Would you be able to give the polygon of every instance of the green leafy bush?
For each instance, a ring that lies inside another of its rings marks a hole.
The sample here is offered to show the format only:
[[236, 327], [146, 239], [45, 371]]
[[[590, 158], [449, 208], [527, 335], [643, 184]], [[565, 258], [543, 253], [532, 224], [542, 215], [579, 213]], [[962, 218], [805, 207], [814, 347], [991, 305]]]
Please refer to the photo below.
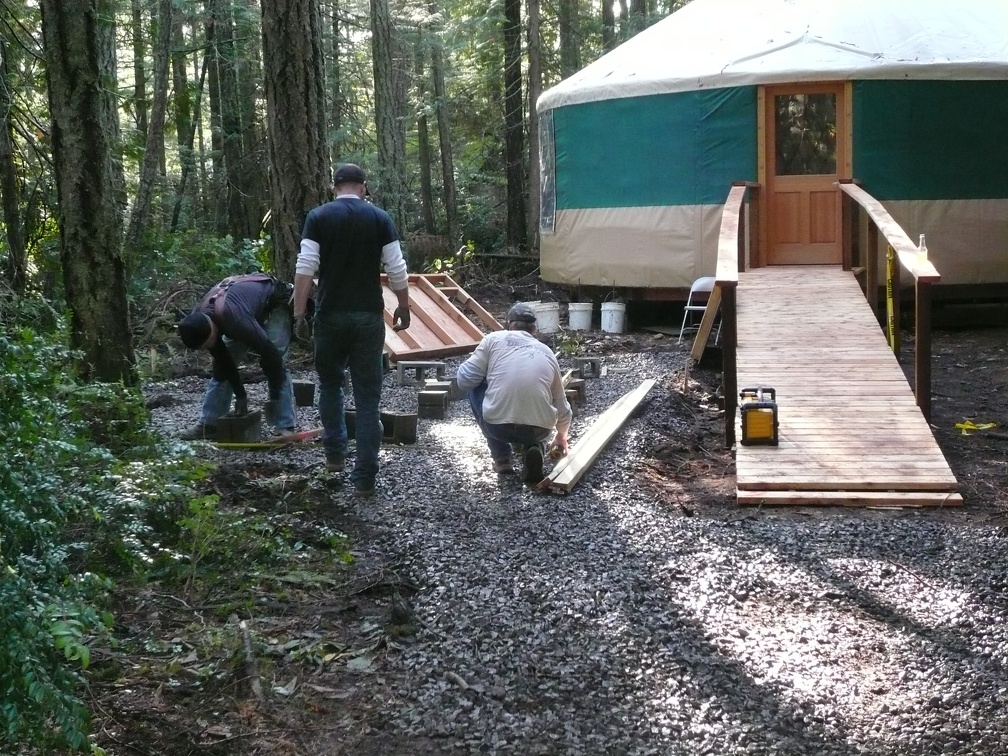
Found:
[[66, 564], [67, 549], [60, 543], [62, 530], [86, 505], [73, 478], [74, 472], [91, 465], [88, 451], [75, 441], [75, 430], [62, 399], [60, 381], [69, 369], [71, 353], [28, 330], [0, 335], [0, 442], [5, 452], [0, 458], [0, 608], [0, 742], [24, 742], [79, 749], [86, 747], [87, 711], [74, 693], [81, 680], [79, 671], [87, 665], [86, 636], [103, 631], [104, 619], [87, 601], [103, 585], [94, 575], [74, 576]]

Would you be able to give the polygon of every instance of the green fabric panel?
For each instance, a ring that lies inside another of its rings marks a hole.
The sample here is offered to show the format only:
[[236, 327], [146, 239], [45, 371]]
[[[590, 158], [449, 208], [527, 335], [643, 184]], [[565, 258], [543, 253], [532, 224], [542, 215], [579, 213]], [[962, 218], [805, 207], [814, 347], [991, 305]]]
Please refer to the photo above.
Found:
[[733, 182], [756, 180], [757, 97], [754, 86], [599, 101], [554, 109], [557, 209], [714, 204], [723, 203]]
[[854, 83], [853, 172], [868, 192], [880, 199], [1008, 199], [1008, 140], [1005, 136], [1005, 125], [1008, 121], [1008, 81], [863, 81]]

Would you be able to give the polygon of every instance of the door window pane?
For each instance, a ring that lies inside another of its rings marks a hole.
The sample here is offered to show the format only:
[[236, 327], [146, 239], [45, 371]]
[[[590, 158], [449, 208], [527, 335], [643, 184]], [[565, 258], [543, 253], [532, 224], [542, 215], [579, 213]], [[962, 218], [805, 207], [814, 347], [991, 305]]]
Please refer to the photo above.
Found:
[[788, 94], [775, 96], [776, 176], [807, 175], [827, 175], [836, 173], [836, 95], [832, 93], [814, 94]]

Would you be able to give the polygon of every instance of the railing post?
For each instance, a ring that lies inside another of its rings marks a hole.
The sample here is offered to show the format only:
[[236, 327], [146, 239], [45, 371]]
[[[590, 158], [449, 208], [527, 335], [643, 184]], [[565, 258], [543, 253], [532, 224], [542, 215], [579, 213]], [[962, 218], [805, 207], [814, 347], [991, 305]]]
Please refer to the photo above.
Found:
[[853, 266], [853, 243], [854, 201], [844, 192], [840, 191], [841, 209], [842, 266], [843, 270], [851, 270]]
[[736, 288], [732, 286], [722, 287], [721, 298], [721, 306], [722, 316], [721, 333], [723, 364], [724, 401], [725, 419], [725, 438], [727, 447], [731, 448], [735, 443], [735, 419], [738, 398], [737, 373], [737, 329]]
[[870, 217], [866, 217], [866, 233], [864, 253], [866, 270], [866, 298], [877, 319], [879, 314], [878, 293], [878, 267], [879, 263], [878, 254], [878, 227]]
[[914, 369], [916, 402], [926, 420], [930, 421], [931, 407], [931, 283], [917, 281], [916, 286], [915, 329], [915, 365]]

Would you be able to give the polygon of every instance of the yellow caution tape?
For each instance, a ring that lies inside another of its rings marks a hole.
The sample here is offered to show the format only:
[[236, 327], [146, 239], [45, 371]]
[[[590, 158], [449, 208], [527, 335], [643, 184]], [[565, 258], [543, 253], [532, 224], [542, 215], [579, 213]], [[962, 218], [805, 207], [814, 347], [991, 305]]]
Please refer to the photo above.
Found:
[[991, 430], [997, 427], [997, 424], [993, 422], [975, 423], [970, 420], [963, 421], [965, 422], [956, 423], [955, 428], [960, 431], [962, 435], [969, 435], [977, 431]]

